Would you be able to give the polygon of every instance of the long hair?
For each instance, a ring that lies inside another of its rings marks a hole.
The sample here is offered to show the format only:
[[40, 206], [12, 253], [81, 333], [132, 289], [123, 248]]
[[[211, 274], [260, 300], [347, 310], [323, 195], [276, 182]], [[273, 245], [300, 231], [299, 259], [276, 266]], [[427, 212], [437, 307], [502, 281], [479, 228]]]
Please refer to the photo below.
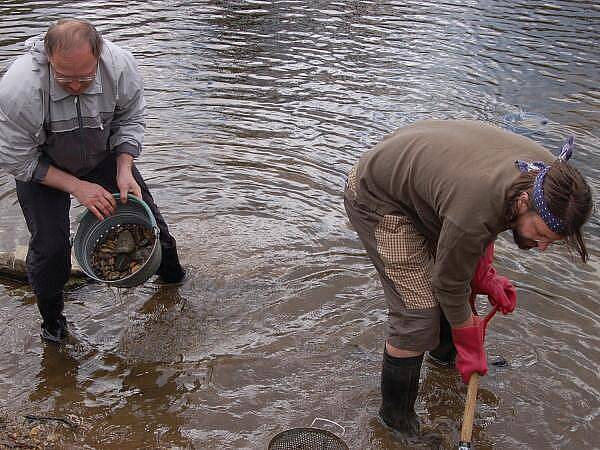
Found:
[[[563, 234], [569, 249], [574, 250], [579, 254], [583, 262], [588, 262], [588, 252], [582, 234], [582, 227], [589, 218], [592, 211], [592, 197], [590, 187], [578, 170], [564, 161], [556, 160], [550, 165], [550, 169], [546, 175], [543, 183], [544, 201], [553, 215], [560, 218], [565, 228]], [[517, 199], [522, 192], [528, 192], [530, 201], [529, 209], [535, 211], [532, 201], [533, 197], [533, 186], [537, 172], [523, 172], [511, 186], [506, 193], [504, 215], [506, 225], [510, 226], [515, 223], [518, 215]]]
[[79, 45], [87, 43], [90, 47], [92, 53], [95, 58], [99, 58], [103, 45], [102, 36], [90, 22], [80, 19], [73, 19], [62, 19], [51, 25], [46, 33], [44, 40], [44, 45], [47, 56], [51, 56], [57, 51], [68, 51]]

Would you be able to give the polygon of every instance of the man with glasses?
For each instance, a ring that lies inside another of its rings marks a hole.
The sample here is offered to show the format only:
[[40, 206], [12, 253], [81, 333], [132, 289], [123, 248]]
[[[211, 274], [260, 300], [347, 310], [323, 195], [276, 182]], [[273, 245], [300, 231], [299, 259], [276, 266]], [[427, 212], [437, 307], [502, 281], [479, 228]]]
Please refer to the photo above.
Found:
[[186, 275], [179, 262], [175, 242], [148, 189], [133, 161], [141, 152], [145, 125], [145, 105], [141, 76], [131, 53], [104, 39], [89, 22], [75, 19], [64, 19], [51, 26], [42, 38], [33, 38], [27, 41], [29, 52], [15, 61], [0, 82], [0, 166], [15, 177], [17, 194], [31, 236], [27, 258], [28, 277], [35, 293], [42, 318], [42, 338], [59, 343], [67, 336], [67, 324], [63, 312], [63, 288], [70, 274], [69, 210], [71, 194], [100, 219], [112, 214], [117, 206], [112, 192], [120, 192], [120, 201], [126, 202], [128, 192], [142, 199], [150, 206], [158, 224], [163, 258], [157, 274], [164, 283], [178, 283]]
[[388, 331], [383, 358], [380, 418], [385, 425], [407, 437], [419, 435], [419, 422], [414, 410], [419, 384], [419, 375], [425, 351], [435, 361], [456, 366], [466, 384], [473, 373], [485, 374], [487, 370], [484, 342], [484, 324], [473, 312], [469, 301], [474, 293], [487, 295], [491, 303], [505, 314], [513, 311], [516, 305], [516, 291], [508, 279], [497, 274], [492, 264], [494, 240], [499, 233], [510, 229], [519, 248], [544, 250], [551, 244], [564, 242], [587, 261], [587, 252], [581, 229], [591, 214], [592, 200], [589, 186], [578, 171], [567, 162], [573, 152], [573, 139], [567, 140], [558, 159], [532, 140], [481, 122], [462, 120], [426, 120], [404, 127], [389, 136], [373, 149], [364, 153], [350, 172], [345, 191], [345, 205], [348, 215], [380, 277], [388, 306]]

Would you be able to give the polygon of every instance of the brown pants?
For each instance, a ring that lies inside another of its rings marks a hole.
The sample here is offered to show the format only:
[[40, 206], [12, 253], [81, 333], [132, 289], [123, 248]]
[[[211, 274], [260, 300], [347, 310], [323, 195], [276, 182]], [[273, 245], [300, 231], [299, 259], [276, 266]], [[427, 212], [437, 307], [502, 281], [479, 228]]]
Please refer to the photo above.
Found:
[[441, 309], [432, 289], [431, 276], [434, 261], [424, 236], [419, 233], [407, 217], [396, 215], [382, 215], [355, 201], [357, 185], [354, 167], [349, 175], [344, 197], [345, 206], [349, 219], [363, 244], [380, 277], [388, 307], [388, 343], [395, 347], [406, 350], [421, 352], [433, 349], [439, 344]]

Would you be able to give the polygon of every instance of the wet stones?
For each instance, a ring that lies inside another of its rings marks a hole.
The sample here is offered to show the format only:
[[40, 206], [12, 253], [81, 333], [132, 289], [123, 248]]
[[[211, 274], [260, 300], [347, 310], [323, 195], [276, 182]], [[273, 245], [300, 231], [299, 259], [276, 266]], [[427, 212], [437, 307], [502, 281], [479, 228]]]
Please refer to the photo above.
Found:
[[152, 229], [140, 224], [122, 224], [113, 228], [104, 236], [98, 242], [92, 253], [90, 261], [95, 274], [103, 280], [112, 281], [127, 277], [138, 271], [146, 262], [152, 253], [155, 237]]
[[134, 251], [136, 246], [136, 242], [132, 234], [129, 230], [125, 229], [120, 231], [117, 235], [115, 247], [115, 252], [119, 254], [128, 254]]

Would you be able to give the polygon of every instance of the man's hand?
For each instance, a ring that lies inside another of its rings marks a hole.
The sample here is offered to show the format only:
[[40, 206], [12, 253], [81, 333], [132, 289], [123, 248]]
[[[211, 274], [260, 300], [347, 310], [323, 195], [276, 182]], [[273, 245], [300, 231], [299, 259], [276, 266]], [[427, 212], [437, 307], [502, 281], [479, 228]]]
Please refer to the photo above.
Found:
[[111, 215], [115, 212], [116, 202], [112, 194], [101, 186], [97, 184], [81, 180], [77, 180], [71, 193], [77, 198], [79, 202], [91, 211], [99, 220], [103, 220], [107, 216]]
[[461, 375], [463, 382], [467, 385], [472, 374], [476, 372], [483, 376], [487, 373], [488, 368], [484, 343], [486, 322], [479, 317], [473, 315], [468, 322], [452, 328], [452, 339], [456, 349], [457, 353], [455, 365]]
[[126, 203], [127, 199], [127, 195], [130, 191], [135, 196], [141, 199], [141, 188], [135, 180], [132, 172], [133, 158], [130, 154], [122, 154], [117, 157], [117, 176], [116, 180], [120, 195], [120, 199], [122, 203]]
[[482, 294], [487, 295], [492, 306], [497, 306], [500, 311], [504, 314], [510, 313], [515, 309], [517, 299], [516, 290], [508, 278], [498, 275], [492, 265], [494, 249], [494, 244], [492, 241], [486, 249], [485, 253], [480, 259], [473, 278], [471, 282], [471, 289], [474, 294]]
[[44, 179], [41, 183], [45, 185], [68, 193], [76, 197], [80, 203], [90, 210], [99, 220], [103, 220], [107, 216], [114, 213], [116, 206], [116, 202], [113, 196], [101, 186], [97, 184], [81, 180], [69, 173], [50, 165], [47, 173]]

